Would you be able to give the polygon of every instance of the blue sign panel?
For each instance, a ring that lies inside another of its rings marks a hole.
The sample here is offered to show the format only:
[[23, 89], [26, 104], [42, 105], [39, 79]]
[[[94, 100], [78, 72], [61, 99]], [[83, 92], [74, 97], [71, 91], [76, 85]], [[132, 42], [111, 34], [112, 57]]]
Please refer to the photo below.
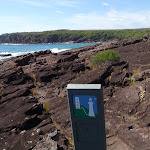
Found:
[[96, 96], [90, 95], [73, 95], [73, 101], [74, 109], [74, 113], [76, 117], [85, 118], [97, 118], [98, 114], [97, 107], [97, 100]]

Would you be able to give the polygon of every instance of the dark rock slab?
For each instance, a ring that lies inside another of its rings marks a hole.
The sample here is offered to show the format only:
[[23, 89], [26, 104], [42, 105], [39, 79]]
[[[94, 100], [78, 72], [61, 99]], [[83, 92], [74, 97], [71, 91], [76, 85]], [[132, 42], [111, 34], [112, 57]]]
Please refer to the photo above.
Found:
[[12, 56], [12, 54], [0, 54], [0, 57], [5, 57]]
[[[63, 149], [68, 150], [72, 149], [69, 143], [71, 139], [71, 127], [67, 96], [66, 87], [68, 83], [97, 84], [102, 84], [103, 86], [105, 113], [105, 124], [108, 150], [116, 149], [115, 150], [125, 149], [132, 150], [148, 150], [150, 146], [149, 139], [149, 130], [150, 124], [149, 120], [150, 104], [149, 105], [150, 90], [149, 83], [150, 75], [149, 71], [150, 67], [150, 55], [150, 41], [146, 41], [142, 39], [137, 40], [131, 40], [115, 41], [103, 44], [88, 46], [56, 54], [51, 53], [51, 51], [38, 52], [31, 54], [23, 55], [0, 62], [0, 134], [0, 147], [3, 149], [27, 149], [45, 148], [49, 149], [49, 144], [45, 146], [45, 141], [53, 141], [56, 149]], [[96, 67], [90, 62], [90, 58], [97, 53], [108, 49], [112, 49], [119, 52], [121, 56], [121, 59], [119, 63], [110, 63]], [[43, 107], [47, 108], [48, 114], [46, 115]], [[56, 135], [51, 135], [56, 132]]]

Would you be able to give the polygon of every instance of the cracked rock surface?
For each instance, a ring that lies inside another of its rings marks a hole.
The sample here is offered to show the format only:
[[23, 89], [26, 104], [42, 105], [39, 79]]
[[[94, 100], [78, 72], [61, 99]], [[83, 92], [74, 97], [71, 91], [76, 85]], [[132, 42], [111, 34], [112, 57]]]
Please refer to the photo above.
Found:
[[[13, 150], [20, 149], [25, 150], [38, 149], [51, 150], [55, 149], [62, 150], [69, 150], [73, 149], [71, 146], [72, 135], [66, 88], [68, 83], [93, 84], [103, 84], [103, 91], [105, 114], [105, 124], [108, 150], [150, 150], [150, 68], [150, 41], [137, 40], [127, 41], [127, 40], [111, 42], [99, 45], [88, 46], [63, 52], [57, 54], [51, 53], [51, 50], [37, 52], [16, 57], [6, 60], [0, 62], [0, 144], [1, 149], [9, 149]], [[119, 52], [121, 57], [120, 62], [106, 64], [95, 68], [89, 59], [97, 53], [108, 49], [112, 49]]]

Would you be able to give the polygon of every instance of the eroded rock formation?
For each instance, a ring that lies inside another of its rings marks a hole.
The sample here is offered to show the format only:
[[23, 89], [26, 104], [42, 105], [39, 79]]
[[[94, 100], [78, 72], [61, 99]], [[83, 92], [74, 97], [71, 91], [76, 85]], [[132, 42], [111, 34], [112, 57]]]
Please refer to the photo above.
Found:
[[[0, 144], [1, 149], [20, 149], [24, 150], [31, 149], [40, 149], [45, 148], [50, 149], [52, 146], [56, 149], [63, 149], [67, 150], [72, 149], [70, 144], [72, 140], [71, 135], [71, 128], [66, 89], [67, 84], [69, 83], [92, 84], [103, 84], [105, 113], [105, 120], [107, 143], [108, 150], [148, 150], [150, 147], [150, 79], [150, 41], [127, 41], [113, 42], [100, 45], [89, 46], [55, 54], [50, 51], [41, 52], [37, 52], [33, 54], [29, 54], [9, 59], [9, 60], [0, 62]], [[106, 64], [97, 68], [90, 62], [90, 58], [97, 53], [108, 49], [112, 49], [119, 52], [121, 56], [120, 62], [112, 64]]]

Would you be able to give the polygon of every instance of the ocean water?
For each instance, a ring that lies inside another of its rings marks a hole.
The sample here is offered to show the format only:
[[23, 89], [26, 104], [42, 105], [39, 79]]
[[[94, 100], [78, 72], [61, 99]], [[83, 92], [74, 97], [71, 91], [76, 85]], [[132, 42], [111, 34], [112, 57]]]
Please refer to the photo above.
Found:
[[63, 51], [72, 49], [81, 47], [89, 45], [94, 45], [99, 43], [57, 43], [59, 44], [45, 43], [47, 44], [43, 43], [45, 44], [0, 44], [0, 54], [10, 54], [13, 56], [5, 57], [0, 57], [0, 61], [1, 60], [8, 58], [17, 56], [29, 53], [33, 53], [37, 51], [47, 50], [49, 49], [53, 51], [51, 52], [57, 53]]

